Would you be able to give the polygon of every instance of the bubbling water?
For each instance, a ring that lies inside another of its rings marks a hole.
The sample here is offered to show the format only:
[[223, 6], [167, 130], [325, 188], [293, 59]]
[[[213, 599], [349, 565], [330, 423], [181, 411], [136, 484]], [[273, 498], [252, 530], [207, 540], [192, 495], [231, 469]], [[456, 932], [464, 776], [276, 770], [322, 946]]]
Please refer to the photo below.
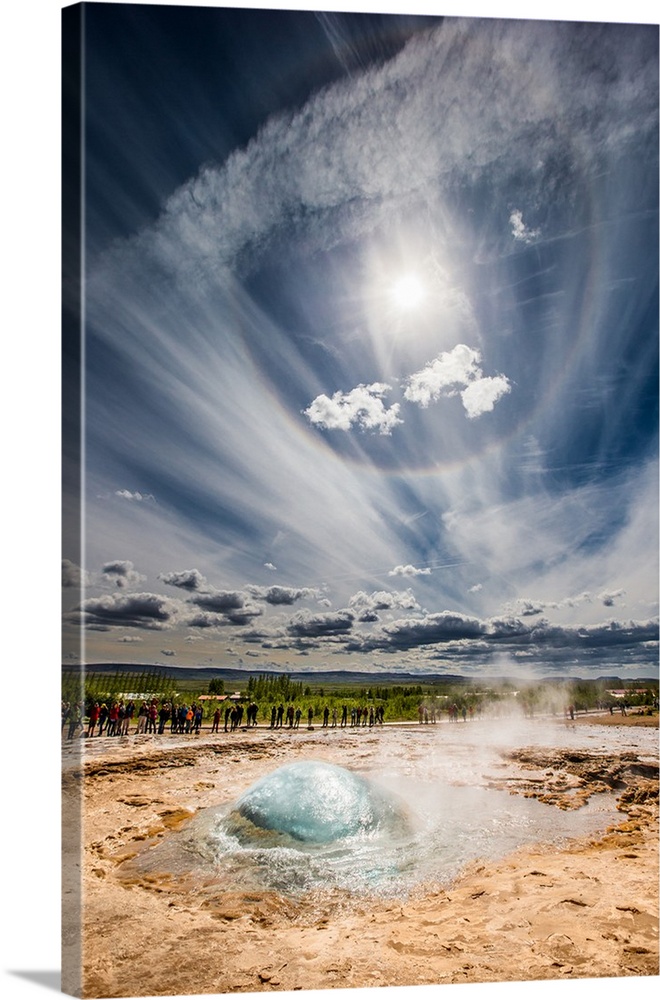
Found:
[[218, 814], [207, 835], [207, 843], [220, 864], [242, 880], [292, 894], [330, 886], [349, 890], [374, 891], [401, 872], [401, 854], [411, 842], [412, 830], [404, 803], [395, 795], [348, 769], [321, 761], [305, 760], [284, 765], [261, 779], [245, 792], [227, 814]]
[[407, 780], [401, 782], [373, 781], [337, 765], [311, 760], [287, 764], [261, 778], [239, 798], [231, 809], [217, 812], [204, 832], [196, 836], [223, 872], [247, 885], [265, 887], [289, 894], [334, 888], [354, 893], [403, 898], [450, 882], [471, 857], [501, 857], [522, 844], [538, 839], [568, 837], [603, 824], [603, 810], [612, 815], [613, 803], [593, 800], [578, 818], [547, 805], [500, 791]]
[[227, 833], [233, 833], [242, 842], [258, 841], [263, 843], [264, 834], [270, 834], [274, 840], [292, 839], [307, 844], [328, 844], [354, 837], [366, 837], [383, 832], [391, 833], [405, 825], [401, 807], [394, 799], [360, 776], [340, 766], [320, 761], [308, 760], [284, 765], [255, 783], [237, 802], [226, 822]]
[[[335, 892], [350, 901], [355, 895], [406, 898], [448, 886], [470, 862], [496, 860], [527, 844], [559, 844], [569, 838], [590, 836], [620, 819], [614, 793], [593, 794], [581, 807], [568, 810], [498, 787], [504, 765], [502, 752], [511, 746], [572, 747], [599, 756], [604, 753], [635, 750], [641, 760], [657, 760], [657, 734], [650, 730], [627, 730], [621, 734], [594, 725], [568, 729], [524, 720], [506, 730], [499, 720], [491, 724], [382, 730], [375, 734], [353, 734], [332, 748], [345, 767], [306, 756], [265, 773], [266, 761], [251, 772], [261, 777], [235, 800], [201, 809], [185, 827], [141, 851], [126, 868], [198, 879], [201, 884], [232, 885], [246, 891], [272, 890], [288, 897]], [[319, 746], [327, 756], [330, 731], [308, 736], [309, 749]], [[518, 779], [515, 765], [511, 765], [514, 785]]]

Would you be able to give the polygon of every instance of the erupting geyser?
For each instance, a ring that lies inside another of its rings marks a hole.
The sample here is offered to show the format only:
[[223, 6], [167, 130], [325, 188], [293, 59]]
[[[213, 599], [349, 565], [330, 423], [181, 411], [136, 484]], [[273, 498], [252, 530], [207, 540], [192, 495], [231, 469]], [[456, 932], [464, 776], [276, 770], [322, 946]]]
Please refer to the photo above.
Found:
[[403, 818], [394, 801], [363, 778], [342, 767], [319, 761], [304, 761], [284, 765], [255, 783], [237, 802], [230, 818], [230, 825], [241, 838], [253, 836], [261, 839], [265, 833], [278, 834], [308, 844], [327, 844], [350, 837], [367, 834], [402, 823]]

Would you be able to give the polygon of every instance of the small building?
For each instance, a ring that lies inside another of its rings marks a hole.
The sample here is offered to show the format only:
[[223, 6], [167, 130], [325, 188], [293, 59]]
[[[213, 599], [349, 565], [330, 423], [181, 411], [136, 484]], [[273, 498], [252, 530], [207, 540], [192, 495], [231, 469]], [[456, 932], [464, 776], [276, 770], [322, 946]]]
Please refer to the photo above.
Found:
[[607, 694], [617, 699], [623, 699], [627, 697], [634, 696], [646, 695], [647, 691], [646, 689], [630, 688], [632, 689], [611, 689], [607, 690]]
[[224, 694], [216, 695], [207, 694], [198, 696], [197, 701], [203, 702], [204, 701], [213, 701], [221, 703], [227, 700], [230, 700], [236, 702], [242, 700], [242, 695], [240, 691], [237, 691], [230, 695]]

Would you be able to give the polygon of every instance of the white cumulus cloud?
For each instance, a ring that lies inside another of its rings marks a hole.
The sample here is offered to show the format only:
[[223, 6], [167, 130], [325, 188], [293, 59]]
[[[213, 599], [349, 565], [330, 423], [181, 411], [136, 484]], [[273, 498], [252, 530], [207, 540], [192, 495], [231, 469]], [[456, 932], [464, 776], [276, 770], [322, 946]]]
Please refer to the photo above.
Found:
[[428, 575], [432, 572], [430, 568], [418, 568], [410, 564], [405, 565], [398, 565], [388, 572], [388, 576], [398, 576], [413, 577], [421, 575]]
[[390, 386], [384, 383], [375, 383], [368, 385], [361, 384], [347, 393], [335, 392], [332, 397], [322, 394], [317, 397], [304, 412], [312, 424], [328, 429], [338, 429], [346, 431], [355, 425], [365, 430], [377, 430], [380, 434], [389, 435], [393, 427], [402, 422], [398, 416], [400, 407], [395, 403], [388, 409], [383, 402], [383, 396], [390, 390]]
[[510, 391], [510, 384], [505, 375], [483, 376], [480, 366], [481, 356], [479, 351], [464, 344], [458, 344], [450, 351], [442, 353], [422, 369], [410, 376], [404, 394], [405, 398], [420, 405], [424, 408], [441, 397], [450, 397], [459, 393], [468, 417], [472, 418], [492, 410], [497, 400]]
[[461, 393], [461, 398], [468, 417], [472, 419], [486, 412], [492, 411], [496, 402], [504, 395], [510, 392], [510, 384], [506, 376], [499, 376], [479, 378], [469, 384]]
[[522, 212], [516, 209], [511, 213], [509, 221], [512, 227], [512, 234], [515, 240], [527, 243], [532, 242], [540, 236], [540, 229], [528, 229], [523, 222]]

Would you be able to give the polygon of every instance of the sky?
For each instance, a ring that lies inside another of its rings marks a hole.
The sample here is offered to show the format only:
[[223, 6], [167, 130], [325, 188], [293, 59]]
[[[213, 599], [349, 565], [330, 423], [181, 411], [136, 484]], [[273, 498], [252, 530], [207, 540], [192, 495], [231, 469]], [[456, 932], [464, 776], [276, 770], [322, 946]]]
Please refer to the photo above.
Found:
[[[85, 10], [84, 323], [82, 378], [82, 545], [76, 541], [78, 434], [65, 424], [63, 511], [68, 530], [63, 549], [64, 662], [104, 662], [290, 670], [358, 670], [535, 676], [647, 676], [656, 672], [658, 647], [658, 32], [656, 26], [457, 17], [91, 4]], [[65, 350], [65, 382], [75, 398], [77, 372]]]

